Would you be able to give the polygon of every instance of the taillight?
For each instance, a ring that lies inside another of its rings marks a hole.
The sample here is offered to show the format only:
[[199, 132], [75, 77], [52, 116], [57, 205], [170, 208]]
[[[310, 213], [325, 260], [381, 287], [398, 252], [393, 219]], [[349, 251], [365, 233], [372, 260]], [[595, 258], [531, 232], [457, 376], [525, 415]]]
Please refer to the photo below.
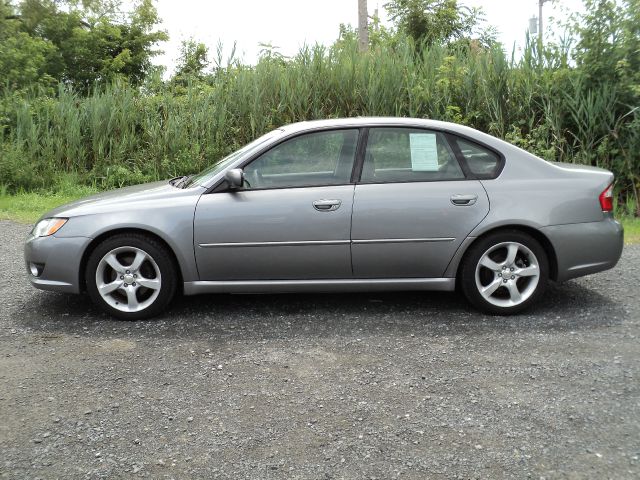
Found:
[[613, 184], [610, 184], [599, 196], [599, 201], [603, 212], [613, 212]]

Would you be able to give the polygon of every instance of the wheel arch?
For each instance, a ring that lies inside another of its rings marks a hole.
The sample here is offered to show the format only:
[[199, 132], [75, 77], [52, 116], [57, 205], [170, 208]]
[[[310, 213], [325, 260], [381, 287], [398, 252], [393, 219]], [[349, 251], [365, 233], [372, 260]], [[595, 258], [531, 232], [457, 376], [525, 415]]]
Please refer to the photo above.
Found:
[[516, 230], [528, 234], [540, 243], [546, 253], [549, 264], [549, 279], [556, 281], [558, 277], [558, 261], [556, 251], [548, 237], [538, 229], [530, 226], [519, 224], [511, 224], [509, 225], [501, 225], [485, 231], [480, 235], [476, 237], [472, 241], [465, 245], [463, 251], [458, 253], [454, 259], [458, 262], [454, 265], [456, 278], [459, 279], [459, 272], [465, 257], [468, 253], [471, 247], [480, 240], [491, 234], [498, 232]]
[[142, 228], [128, 227], [124, 227], [105, 231], [98, 235], [88, 244], [83, 253], [80, 264], [79, 279], [79, 287], [81, 291], [86, 291], [86, 283], [85, 272], [88, 260], [94, 249], [103, 241], [113, 236], [121, 234], [141, 234], [152, 238], [162, 244], [170, 253], [172, 261], [178, 275], [178, 283], [177, 281], [178, 292], [182, 293], [184, 285], [183, 274], [175, 252], [169, 243], [159, 235], [151, 231]]

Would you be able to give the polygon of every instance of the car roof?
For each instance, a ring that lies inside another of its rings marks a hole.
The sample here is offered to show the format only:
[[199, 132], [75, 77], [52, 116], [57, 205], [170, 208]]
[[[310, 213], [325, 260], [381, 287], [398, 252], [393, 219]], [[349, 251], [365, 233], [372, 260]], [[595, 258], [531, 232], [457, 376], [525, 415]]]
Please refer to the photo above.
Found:
[[403, 117], [355, 117], [351, 118], [342, 118], [304, 121], [290, 124], [280, 127], [287, 133], [295, 133], [309, 130], [339, 127], [389, 126], [414, 126], [424, 128], [430, 128], [454, 131], [467, 134], [478, 131], [465, 126], [449, 122], [435, 120]]
[[309, 131], [334, 128], [383, 127], [409, 127], [424, 128], [450, 132], [492, 148], [504, 154], [508, 151], [515, 151], [533, 158], [538, 158], [494, 136], [464, 125], [436, 120], [405, 117], [354, 117], [352, 118], [342, 118], [306, 121], [286, 125], [280, 128], [285, 136], [293, 135]]

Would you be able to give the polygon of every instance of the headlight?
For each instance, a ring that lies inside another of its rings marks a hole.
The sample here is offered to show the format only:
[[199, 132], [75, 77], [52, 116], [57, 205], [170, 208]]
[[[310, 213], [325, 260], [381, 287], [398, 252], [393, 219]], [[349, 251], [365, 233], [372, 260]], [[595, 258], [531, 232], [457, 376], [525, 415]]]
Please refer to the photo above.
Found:
[[36, 237], [42, 237], [49, 236], [54, 234], [63, 227], [68, 220], [67, 218], [49, 218], [39, 221], [35, 226], [32, 231], [32, 235]]

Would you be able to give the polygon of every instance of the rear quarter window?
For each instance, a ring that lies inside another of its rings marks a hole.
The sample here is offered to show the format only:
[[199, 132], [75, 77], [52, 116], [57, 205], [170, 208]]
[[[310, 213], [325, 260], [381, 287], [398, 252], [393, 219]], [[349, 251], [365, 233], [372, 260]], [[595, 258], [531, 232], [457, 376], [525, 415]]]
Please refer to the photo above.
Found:
[[502, 165], [502, 158], [495, 152], [468, 140], [456, 137], [455, 142], [467, 166], [468, 170], [474, 177], [482, 179], [488, 179], [495, 178], [500, 172]]

